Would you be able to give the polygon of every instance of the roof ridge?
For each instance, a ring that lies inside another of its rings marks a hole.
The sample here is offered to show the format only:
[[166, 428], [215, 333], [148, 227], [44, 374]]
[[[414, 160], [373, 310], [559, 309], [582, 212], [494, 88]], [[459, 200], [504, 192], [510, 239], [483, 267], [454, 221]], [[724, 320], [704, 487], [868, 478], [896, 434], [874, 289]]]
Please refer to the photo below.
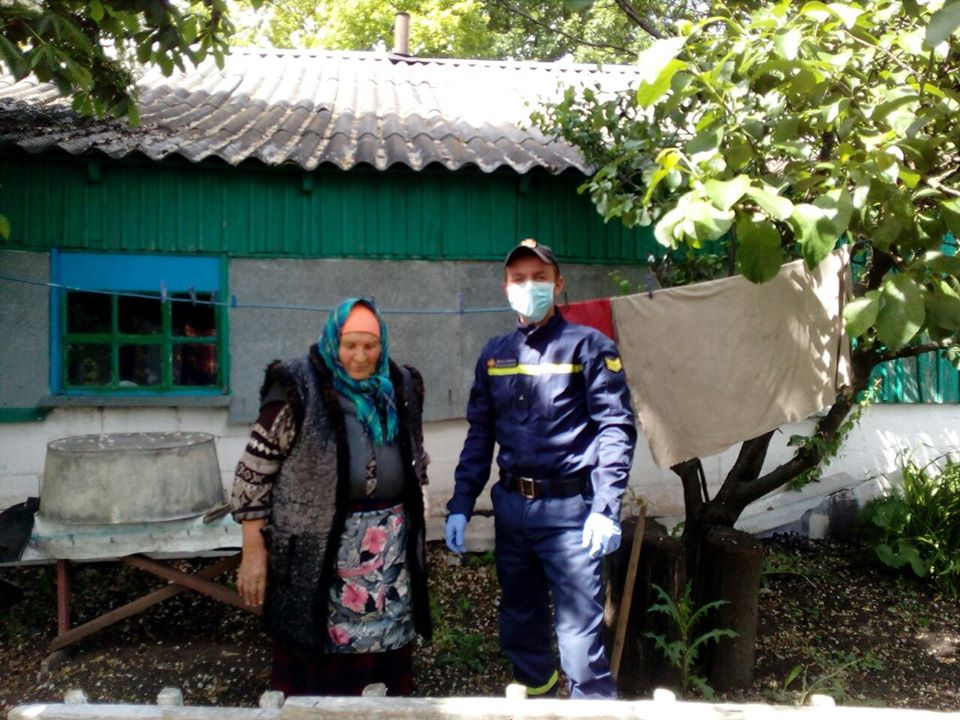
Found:
[[403, 55], [387, 51], [365, 51], [345, 50], [284, 48], [249, 46], [235, 46], [230, 48], [229, 55], [260, 55], [321, 57], [381, 61], [397, 64], [403, 63], [414, 65], [434, 64], [439, 65], [458, 65], [525, 68], [536, 68], [561, 71], [568, 70], [596, 72], [614, 71], [618, 72], [639, 73], [641, 69], [637, 65], [589, 63], [580, 63], [566, 60], [550, 61], [468, 58], [424, 57], [409, 55]]

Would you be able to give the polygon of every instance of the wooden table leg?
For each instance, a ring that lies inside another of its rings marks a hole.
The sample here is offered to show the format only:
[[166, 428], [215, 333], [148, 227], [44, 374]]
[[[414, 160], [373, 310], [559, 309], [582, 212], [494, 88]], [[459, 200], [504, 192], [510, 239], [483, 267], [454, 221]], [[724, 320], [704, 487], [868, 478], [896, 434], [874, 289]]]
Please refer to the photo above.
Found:
[[[246, 604], [237, 592], [203, 577], [182, 572], [173, 568], [166, 564], [140, 555], [133, 555], [122, 558], [123, 562], [182, 586], [211, 597], [221, 602], [232, 605], [259, 615], [262, 611], [260, 607], [254, 608]], [[239, 564], [239, 553], [236, 557]]]
[[58, 635], [67, 632], [70, 628], [70, 599], [69, 578], [67, 565], [67, 561], [59, 558], [56, 562], [57, 606], [57, 613]]
[[[95, 618], [75, 628], [62, 631], [51, 642], [49, 647], [53, 651], [59, 650], [72, 644], [126, 618], [139, 613], [156, 604], [190, 589], [180, 584], [172, 583]], [[188, 576], [199, 582], [208, 582], [213, 578], [236, 567], [241, 556], [237, 555], [226, 557], [200, 570], [194, 575]], [[244, 608], [257, 613], [261, 608]], [[224, 592], [229, 592], [226, 588], [222, 588]]]

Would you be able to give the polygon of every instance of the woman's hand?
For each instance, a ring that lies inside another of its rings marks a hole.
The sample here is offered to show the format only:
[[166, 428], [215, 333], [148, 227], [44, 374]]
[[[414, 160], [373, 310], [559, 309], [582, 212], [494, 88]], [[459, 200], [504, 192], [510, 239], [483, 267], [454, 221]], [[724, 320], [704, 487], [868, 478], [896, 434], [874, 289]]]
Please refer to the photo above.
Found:
[[264, 539], [260, 531], [266, 525], [266, 520], [262, 519], [242, 521], [243, 532], [242, 555], [237, 577], [237, 589], [243, 600], [248, 606], [257, 607], [262, 606], [265, 598], [267, 576], [268, 554]]

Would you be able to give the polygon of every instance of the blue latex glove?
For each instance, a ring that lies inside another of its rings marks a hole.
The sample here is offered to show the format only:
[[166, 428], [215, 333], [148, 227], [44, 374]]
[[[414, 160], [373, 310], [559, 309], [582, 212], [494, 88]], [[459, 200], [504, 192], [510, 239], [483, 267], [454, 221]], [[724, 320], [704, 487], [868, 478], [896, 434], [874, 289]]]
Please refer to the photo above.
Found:
[[614, 552], [620, 545], [622, 532], [619, 523], [600, 513], [593, 512], [588, 515], [584, 525], [582, 547], [589, 547], [589, 555], [594, 558]]
[[464, 543], [467, 520], [465, 515], [458, 513], [454, 513], [448, 516], [445, 526], [445, 541], [447, 546], [450, 551], [459, 555], [463, 553], [465, 549]]

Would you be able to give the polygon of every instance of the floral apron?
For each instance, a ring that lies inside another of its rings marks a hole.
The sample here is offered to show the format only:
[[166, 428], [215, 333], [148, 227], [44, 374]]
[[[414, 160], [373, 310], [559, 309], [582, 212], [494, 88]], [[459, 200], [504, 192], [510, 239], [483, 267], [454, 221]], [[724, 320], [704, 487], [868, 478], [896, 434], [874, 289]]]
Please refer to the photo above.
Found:
[[405, 560], [407, 527], [403, 506], [398, 504], [387, 508], [352, 513], [347, 517], [338, 552], [336, 574], [330, 588], [327, 651], [333, 653], [366, 653], [396, 650], [410, 643], [415, 636], [412, 612], [411, 582]]

